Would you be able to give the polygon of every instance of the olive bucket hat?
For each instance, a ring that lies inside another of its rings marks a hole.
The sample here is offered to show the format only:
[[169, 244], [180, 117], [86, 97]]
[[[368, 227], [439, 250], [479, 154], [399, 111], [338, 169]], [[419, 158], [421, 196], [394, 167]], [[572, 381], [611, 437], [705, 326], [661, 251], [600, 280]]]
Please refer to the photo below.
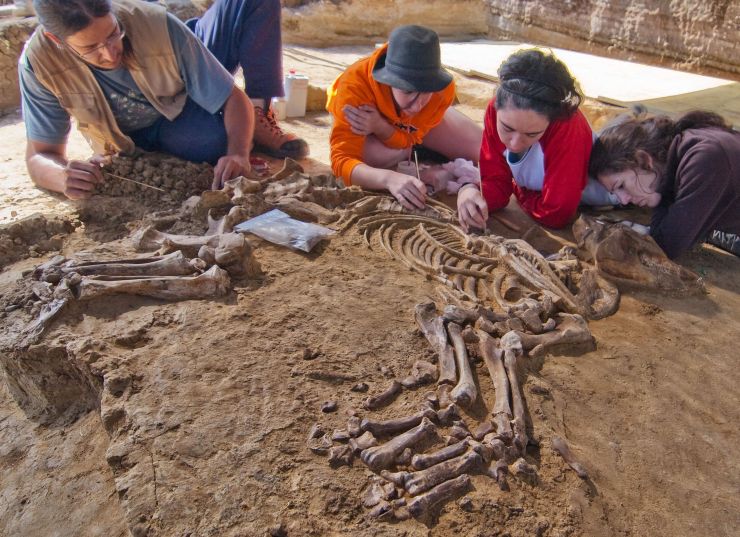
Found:
[[390, 35], [386, 55], [378, 59], [372, 73], [374, 79], [379, 82], [406, 91], [425, 92], [437, 92], [448, 86], [452, 80], [452, 76], [442, 68], [441, 64], [439, 39], [437, 33], [426, 27], [415, 25], [406, 25], [395, 28]]

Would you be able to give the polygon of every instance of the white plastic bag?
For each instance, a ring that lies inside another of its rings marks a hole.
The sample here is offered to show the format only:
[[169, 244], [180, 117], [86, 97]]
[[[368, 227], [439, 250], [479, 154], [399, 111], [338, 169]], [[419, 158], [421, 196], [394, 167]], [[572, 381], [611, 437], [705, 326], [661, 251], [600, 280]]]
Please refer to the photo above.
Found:
[[234, 231], [252, 233], [272, 243], [303, 251], [308, 253], [321, 240], [334, 234], [335, 231], [318, 225], [300, 221], [292, 218], [287, 214], [277, 209], [270, 211], [234, 226]]

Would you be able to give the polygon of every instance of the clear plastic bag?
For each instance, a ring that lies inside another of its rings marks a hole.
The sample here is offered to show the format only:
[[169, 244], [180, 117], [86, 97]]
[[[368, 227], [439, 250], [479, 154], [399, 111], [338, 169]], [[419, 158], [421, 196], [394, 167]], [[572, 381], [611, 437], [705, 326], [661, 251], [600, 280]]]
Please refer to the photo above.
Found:
[[292, 218], [287, 214], [277, 209], [273, 210], [234, 226], [235, 231], [252, 233], [270, 242], [306, 252], [310, 252], [319, 241], [334, 234], [335, 231], [318, 225], [304, 222]]

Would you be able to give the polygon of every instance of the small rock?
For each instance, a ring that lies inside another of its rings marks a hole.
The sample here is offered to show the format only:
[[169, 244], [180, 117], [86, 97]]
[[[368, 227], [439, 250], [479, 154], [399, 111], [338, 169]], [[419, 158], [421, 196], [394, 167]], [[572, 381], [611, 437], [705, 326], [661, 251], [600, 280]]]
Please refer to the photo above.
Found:
[[462, 498], [461, 498], [458, 503], [459, 507], [464, 511], [468, 512], [472, 512], [474, 509], [473, 503], [471, 498], [467, 496], [466, 496]]
[[354, 385], [350, 388], [352, 392], [357, 392], [362, 393], [367, 392], [369, 388], [368, 384], [364, 382], [361, 382]]
[[270, 537], [287, 537], [288, 535], [287, 531], [282, 523], [279, 524], [268, 529]]
[[338, 405], [337, 401], [333, 400], [331, 400], [323, 403], [322, 403], [321, 407], [321, 411], [325, 413], [329, 413], [333, 412], [337, 410]]

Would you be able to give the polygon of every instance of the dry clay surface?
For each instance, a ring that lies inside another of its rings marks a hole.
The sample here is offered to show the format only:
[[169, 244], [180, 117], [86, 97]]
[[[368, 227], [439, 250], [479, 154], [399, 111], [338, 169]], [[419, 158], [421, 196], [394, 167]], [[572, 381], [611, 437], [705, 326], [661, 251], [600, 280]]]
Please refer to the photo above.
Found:
[[[435, 295], [435, 285], [399, 265], [380, 249], [370, 250], [353, 230], [303, 255], [254, 239], [255, 253], [266, 275], [240, 285], [221, 299], [164, 303], [152, 299], [121, 297], [74, 305], [57, 320], [36, 349], [36, 357], [87, 364], [97, 375], [81, 405], [91, 410], [45, 422], [25, 417], [3, 384], [0, 393], [0, 533], [10, 535], [276, 535], [498, 535], [731, 536], [740, 525], [736, 501], [740, 487], [736, 343], [740, 337], [738, 259], [704, 247], [682, 261], [706, 278], [707, 295], [676, 297], [641, 291], [626, 292], [616, 315], [589, 324], [598, 345], [594, 352], [550, 355], [524, 363], [523, 391], [536, 445], [526, 455], [540, 475], [534, 483], [510, 477], [511, 490], [503, 493], [489, 477], [475, 474], [466, 500], [447, 503], [437, 519], [425, 524], [412, 520], [389, 525], [369, 518], [361, 502], [371, 474], [362, 463], [334, 468], [306, 448], [307, 432], [317, 421], [329, 430], [345, 428], [350, 408], [375, 419], [403, 416], [418, 410], [425, 389], [407, 390], [390, 406], [374, 412], [361, 410], [365, 394], [350, 391], [351, 385], [364, 380], [372, 393], [383, 391], [391, 377], [407, 376], [414, 361], [431, 357], [429, 347], [413, 321], [414, 305]], [[34, 212], [66, 216], [75, 230], [58, 232], [63, 255], [93, 249], [109, 258], [131, 256], [127, 226], [154, 210], [132, 195], [79, 206], [33, 190], [23, 172], [23, 128], [16, 114], [2, 120], [2, 225]], [[0, 293], [7, 299], [21, 273], [54, 252], [31, 251], [23, 241], [10, 247], [27, 251], [0, 273]], [[322, 114], [286, 123], [309, 141], [316, 157], [326, 153], [329, 121]], [[494, 391], [484, 365], [474, 368], [483, 400], [464, 416], [472, 426], [490, 412]], [[591, 477], [581, 481], [550, 448], [555, 434], [564, 437]], [[545, 230], [529, 234], [543, 251], [570, 237], [566, 232], [555, 242]], [[74, 137], [71, 151], [81, 157], [88, 153], [83, 142]], [[322, 414], [321, 405], [327, 400], [337, 400], [337, 411]], [[483, 108], [472, 103], [465, 110], [480, 121]], [[493, 220], [492, 231], [513, 237], [512, 233]]]

